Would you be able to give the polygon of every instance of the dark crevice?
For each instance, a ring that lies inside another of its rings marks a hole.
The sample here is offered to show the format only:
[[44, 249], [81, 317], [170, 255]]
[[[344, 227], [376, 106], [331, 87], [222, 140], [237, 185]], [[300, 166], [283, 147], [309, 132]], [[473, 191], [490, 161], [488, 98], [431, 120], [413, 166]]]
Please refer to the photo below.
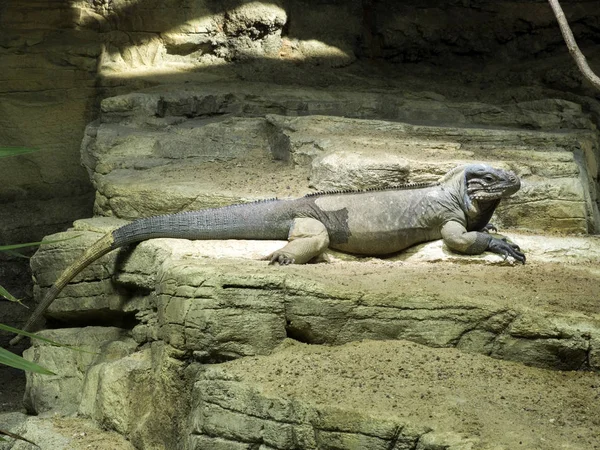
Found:
[[264, 286], [257, 286], [238, 284], [233, 283], [229, 284], [224, 284], [222, 285], [222, 289], [234, 289], [253, 290], [258, 290], [256, 289], [264, 290]]
[[46, 328], [72, 328], [92, 326], [116, 327], [126, 329], [132, 329], [140, 323], [136, 318], [135, 313], [124, 313], [120, 311], [108, 310], [100, 310], [96, 309], [88, 312], [79, 311], [73, 314], [67, 313], [61, 313], [59, 317], [51, 317], [46, 319]]
[[210, 42], [195, 43], [191, 42], [187, 42], [181, 44], [165, 43], [165, 49], [167, 54], [181, 56], [188, 56], [194, 53], [198, 53], [202, 55], [209, 54], [214, 54], [217, 47], [214, 43]]
[[302, 326], [298, 327], [293, 325], [293, 321], [288, 320], [286, 323], [286, 327], [285, 329], [287, 338], [303, 343], [308, 344], [324, 344], [326, 343], [324, 339], [319, 337], [311, 332], [310, 327]]
[[209, 352], [205, 351], [196, 351], [192, 352], [193, 359], [197, 362], [203, 364], [220, 364], [235, 360], [246, 356], [235, 353], [223, 352], [217, 349]]

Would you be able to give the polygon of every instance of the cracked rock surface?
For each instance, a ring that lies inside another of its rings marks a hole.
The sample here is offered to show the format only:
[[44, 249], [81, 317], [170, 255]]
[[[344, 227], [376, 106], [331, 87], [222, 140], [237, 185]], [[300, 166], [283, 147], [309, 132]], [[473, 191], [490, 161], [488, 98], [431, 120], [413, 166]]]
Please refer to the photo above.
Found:
[[[389, 259], [356, 258], [334, 252], [327, 254], [328, 262], [298, 266], [276, 267], [258, 259], [285, 244], [280, 241], [195, 241], [159, 238], [107, 255], [85, 270], [52, 306], [48, 316], [70, 324], [103, 326], [47, 330], [43, 336], [97, 353], [82, 354], [36, 342], [26, 355], [58, 373], [56, 377], [29, 376], [26, 403], [31, 412], [78, 413], [126, 436], [136, 448], [231, 449], [359, 448], [378, 449], [511, 449], [520, 447], [535, 449], [594, 449], [597, 433], [600, 356], [600, 321], [597, 304], [600, 244], [596, 237], [543, 237], [510, 233], [510, 238], [522, 244], [529, 258], [526, 265], [514, 264], [496, 255], [469, 257], [451, 254], [438, 242], [428, 243]], [[112, 218], [78, 220], [73, 230], [54, 237], [80, 237], [41, 247], [32, 262], [42, 292], [85, 246], [124, 221]], [[130, 331], [106, 326], [110, 324], [134, 325]]]
[[[561, 238], [511, 235], [528, 253], [528, 264], [517, 266], [497, 255], [466, 256], [452, 254], [438, 242], [424, 244], [390, 259], [358, 258], [333, 252], [326, 254], [330, 262], [288, 267], [268, 266], [265, 261], [256, 261], [285, 244], [280, 241], [197, 241], [157, 239], [142, 243], [133, 250], [111, 253], [85, 270], [58, 298], [47, 313], [52, 317], [73, 323], [120, 323], [133, 313], [138, 318], [132, 334], [139, 343], [159, 339], [183, 351], [190, 351], [206, 362], [271, 352], [286, 336], [308, 343], [337, 345], [362, 339], [406, 339], [433, 346], [451, 346], [492, 356], [555, 369], [600, 369], [598, 360], [600, 328], [596, 296], [600, 274], [595, 268], [600, 258], [600, 242], [595, 237]], [[82, 249], [121, 220], [102, 218], [76, 222], [76, 230], [55, 237], [80, 237], [47, 246], [37, 253], [32, 262], [42, 292]]]
[[195, 402], [190, 420], [195, 424], [189, 448], [249, 448], [242, 446], [261, 441], [267, 448], [306, 448], [431, 449], [591, 449], [599, 448], [596, 431], [599, 424], [600, 407], [597, 401], [600, 395], [599, 374], [547, 371], [465, 353], [452, 349], [434, 349], [403, 341], [363, 341], [334, 348], [308, 345], [287, 341], [270, 356], [249, 357], [206, 369], [194, 386]]

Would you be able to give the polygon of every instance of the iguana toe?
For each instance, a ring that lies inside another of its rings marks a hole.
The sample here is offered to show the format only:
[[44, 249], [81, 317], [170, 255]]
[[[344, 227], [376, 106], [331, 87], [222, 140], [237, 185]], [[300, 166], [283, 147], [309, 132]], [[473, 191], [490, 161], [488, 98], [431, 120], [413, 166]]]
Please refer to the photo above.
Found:
[[274, 253], [267, 258], [271, 260], [270, 261], [269, 264], [272, 265], [276, 264], [281, 265], [289, 265], [294, 263], [295, 259], [289, 256], [282, 253], [276, 252]]
[[487, 233], [493, 232], [496, 233], [498, 230], [496, 226], [490, 223], [488, 223], [479, 231]]
[[516, 244], [508, 242], [505, 238], [501, 239], [496, 238], [492, 238], [488, 246], [488, 250], [495, 253], [502, 255], [506, 258], [510, 256], [524, 264], [526, 260], [525, 254], [521, 251], [519, 246]]

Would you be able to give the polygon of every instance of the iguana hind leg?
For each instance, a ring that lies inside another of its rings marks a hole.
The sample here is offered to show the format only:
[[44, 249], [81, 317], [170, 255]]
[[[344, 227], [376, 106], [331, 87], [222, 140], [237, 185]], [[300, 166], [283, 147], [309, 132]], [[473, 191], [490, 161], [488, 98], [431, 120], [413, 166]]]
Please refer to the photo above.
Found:
[[289, 232], [288, 240], [288, 244], [281, 249], [269, 255], [266, 259], [270, 260], [270, 264], [278, 264], [282, 265], [295, 264], [304, 264], [325, 251], [329, 244], [329, 238], [327, 230], [324, 224], [317, 220], [312, 218], [297, 218], [293, 222]]

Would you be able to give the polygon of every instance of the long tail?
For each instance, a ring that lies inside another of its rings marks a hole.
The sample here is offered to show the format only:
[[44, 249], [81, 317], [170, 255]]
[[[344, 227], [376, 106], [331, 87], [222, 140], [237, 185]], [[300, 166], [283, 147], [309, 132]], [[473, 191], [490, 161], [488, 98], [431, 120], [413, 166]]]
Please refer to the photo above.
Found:
[[[64, 271], [53, 285], [46, 293], [42, 301], [34, 311], [23, 327], [22, 331], [29, 331], [32, 327], [40, 318], [64, 287], [78, 274], [89, 265], [115, 248], [113, 234], [109, 233], [96, 242], [89, 248], [72, 264]], [[22, 339], [24, 335], [17, 335], [10, 341], [10, 345], [14, 345]]]
[[[287, 239], [292, 216], [284, 201], [271, 200], [204, 210], [151, 217], [137, 220], [109, 233], [95, 243], [80, 256], [75, 262], [64, 271], [42, 300], [24, 326], [22, 331], [29, 331], [34, 323], [39, 319], [65, 286], [86, 267], [102, 256], [117, 248], [149, 239], [163, 237], [193, 239]], [[22, 335], [18, 335], [9, 342], [13, 345], [22, 339]]]

